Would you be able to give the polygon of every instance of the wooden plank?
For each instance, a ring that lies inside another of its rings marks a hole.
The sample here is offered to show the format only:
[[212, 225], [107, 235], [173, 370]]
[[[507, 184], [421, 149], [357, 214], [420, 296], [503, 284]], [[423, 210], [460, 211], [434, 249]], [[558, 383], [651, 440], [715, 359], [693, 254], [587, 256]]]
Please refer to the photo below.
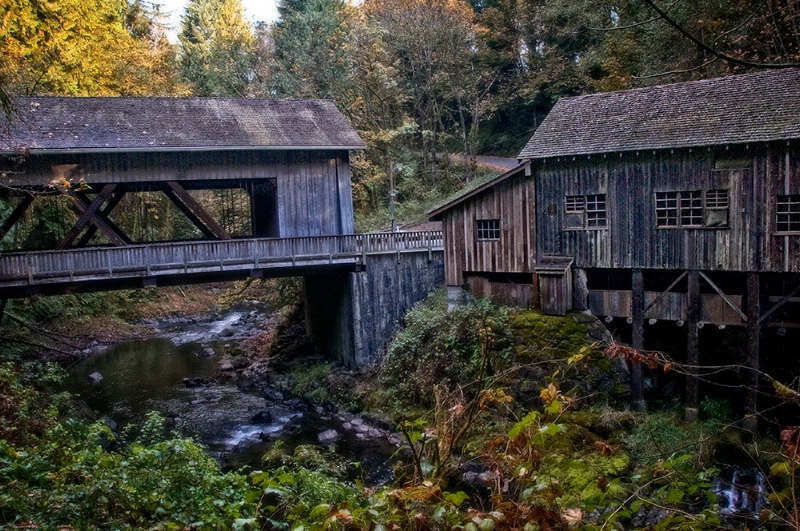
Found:
[[[86, 207], [79, 218], [71, 229], [67, 233], [63, 239], [57, 244], [56, 249], [64, 249], [70, 246], [77, 237], [94, 219], [99, 218], [98, 213], [100, 208], [113, 193], [117, 185], [111, 184], [107, 184], [101, 188], [100, 192], [96, 196]], [[85, 201], [73, 193], [68, 195], [83, 205]]]
[[[99, 214], [102, 219], [107, 222], [110, 221], [108, 217], [110, 213], [119, 203], [123, 199], [127, 192], [123, 190], [117, 189], [104, 206], [100, 209]], [[96, 233], [97, 229], [96, 225], [92, 224], [86, 228], [86, 230], [80, 240], [77, 242], [76, 247], [83, 247], [87, 245], [91, 239]]]
[[[632, 338], [633, 348], [640, 351], [644, 351], [645, 347], [644, 330], [644, 318], [645, 310], [644, 306], [645, 298], [643, 274], [641, 269], [634, 269], [632, 272], [632, 290], [631, 304], [632, 326]], [[637, 411], [646, 411], [646, 403], [644, 398], [643, 377], [643, 369], [641, 363], [633, 362], [631, 368], [631, 393], [633, 409]]]
[[20, 202], [0, 228], [0, 241], [4, 238], [13, 227], [21, 218], [30, 206], [34, 200], [34, 195], [28, 192], [23, 194]]
[[187, 217], [190, 221], [208, 237], [223, 240], [228, 240], [232, 239], [225, 229], [205, 211], [199, 203], [176, 181], [168, 181], [166, 184], [165, 193], [173, 202]]
[[[95, 225], [114, 245], [123, 246], [130, 244], [130, 242], [124, 234], [117, 228], [100, 217], [97, 212], [100, 206], [105, 199], [98, 196], [95, 201], [89, 202], [73, 191], [66, 191], [66, 195], [71, 198], [75, 207], [81, 214], [79, 221], [85, 217], [89, 221]], [[63, 249], [67, 241], [61, 241], [56, 249]], [[101, 199], [98, 203], [97, 199]]]
[[758, 427], [758, 393], [760, 362], [760, 346], [761, 320], [759, 319], [761, 294], [760, 289], [760, 278], [758, 273], [749, 273], [747, 277], [747, 314], [749, 318], [747, 322], [746, 363], [748, 370], [744, 376], [745, 395], [744, 400], [744, 428], [757, 433]]
[[685, 413], [685, 419], [690, 422], [697, 421], [699, 417], [699, 367], [700, 363], [699, 356], [699, 332], [700, 300], [699, 277], [698, 271], [692, 269], [688, 275], [687, 350], [686, 398]]

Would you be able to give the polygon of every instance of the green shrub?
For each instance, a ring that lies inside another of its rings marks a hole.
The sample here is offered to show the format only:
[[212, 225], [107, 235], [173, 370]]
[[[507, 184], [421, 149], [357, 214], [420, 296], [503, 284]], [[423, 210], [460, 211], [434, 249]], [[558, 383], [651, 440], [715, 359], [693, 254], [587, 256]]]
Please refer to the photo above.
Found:
[[445, 293], [439, 292], [406, 314], [404, 328], [397, 335], [391, 345], [381, 368], [380, 378], [383, 385], [391, 389], [395, 399], [401, 402], [429, 407], [433, 402], [432, 390], [435, 384], [451, 388], [457, 385], [465, 385], [475, 381], [481, 374], [490, 374], [493, 366], [509, 356], [507, 334], [508, 310], [497, 306], [486, 300], [474, 301], [467, 306], [447, 313]]
[[[104, 448], [120, 444], [104, 423], [87, 424], [73, 419], [58, 421], [56, 403], [44, 389], [33, 385], [9, 363], [0, 367], [0, 403], [15, 405], [4, 409], [2, 438], [0, 442], [0, 527], [25, 523], [49, 529], [67, 526], [77, 529], [167, 528], [228, 529], [241, 515], [255, 512], [255, 507], [244, 502], [249, 488], [246, 477], [233, 473], [223, 474], [215, 460], [205, 453], [202, 447], [188, 439], [161, 437], [164, 419], [152, 413], [143, 427], [139, 438], [115, 451]], [[38, 378], [41, 382], [50, 378], [48, 371], [41, 371]]]

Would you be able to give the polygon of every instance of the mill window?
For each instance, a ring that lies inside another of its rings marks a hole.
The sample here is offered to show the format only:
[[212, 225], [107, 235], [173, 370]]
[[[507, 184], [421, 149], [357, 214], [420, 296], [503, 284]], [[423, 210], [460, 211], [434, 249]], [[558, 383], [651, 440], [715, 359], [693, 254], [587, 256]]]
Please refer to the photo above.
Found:
[[477, 232], [477, 240], [500, 240], [500, 223], [499, 219], [492, 219], [490, 220], [476, 220]]
[[702, 191], [698, 190], [692, 191], [656, 192], [655, 196], [656, 208], [656, 226], [664, 228], [676, 227], [675, 228], [728, 227], [728, 191], [723, 189]]
[[607, 226], [607, 215], [606, 198], [605, 194], [592, 194], [588, 195], [567, 195], [565, 198], [565, 229], [603, 228]]
[[776, 221], [776, 230], [779, 232], [800, 232], [800, 195], [779, 195], [777, 198]]

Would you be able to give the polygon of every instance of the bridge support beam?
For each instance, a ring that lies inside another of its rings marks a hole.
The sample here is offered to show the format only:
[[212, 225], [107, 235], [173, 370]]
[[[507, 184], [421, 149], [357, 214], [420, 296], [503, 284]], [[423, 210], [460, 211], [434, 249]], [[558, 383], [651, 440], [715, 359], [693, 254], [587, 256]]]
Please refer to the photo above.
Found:
[[388, 342], [394, 334], [405, 312], [422, 299], [433, 289], [442, 285], [444, 281], [443, 252], [438, 251], [430, 253], [426, 251], [372, 255], [367, 256], [365, 271], [354, 273], [336, 273], [305, 276], [305, 290], [307, 327], [312, 339], [317, 345], [331, 353], [346, 367], [357, 369], [369, 367], [379, 361]]

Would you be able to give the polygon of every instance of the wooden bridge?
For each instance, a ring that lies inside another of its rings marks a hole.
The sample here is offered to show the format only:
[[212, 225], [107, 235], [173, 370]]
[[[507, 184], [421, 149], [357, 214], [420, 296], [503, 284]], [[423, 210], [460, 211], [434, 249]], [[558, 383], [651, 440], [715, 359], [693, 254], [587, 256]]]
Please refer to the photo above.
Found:
[[307, 331], [314, 342], [350, 368], [373, 364], [405, 311], [443, 282], [443, 245], [440, 231], [355, 234], [349, 152], [367, 147], [332, 103], [318, 100], [264, 100], [229, 98], [42, 98], [17, 98], [17, 112], [0, 125], [0, 176], [0, 299], [31, 296], [282, 276], [303, 277]]
[[173, 242], [119, 247], [81, 248], [66, 250], [8, 253], [0, 254], [0, 298], [10, 298], [75, 291], [85, 291], [198, 282], [248, 277], [290, 276], [331, 270], [362, 271], [366, 269], [367, 257], [381, 254], [428, 253], [430, 260], [433, 252], [442, 250], [442, 231], [420, 231], [416, 232], [390, 232], [310, 237], [278, 238], [262, 238], [216, 241]]

